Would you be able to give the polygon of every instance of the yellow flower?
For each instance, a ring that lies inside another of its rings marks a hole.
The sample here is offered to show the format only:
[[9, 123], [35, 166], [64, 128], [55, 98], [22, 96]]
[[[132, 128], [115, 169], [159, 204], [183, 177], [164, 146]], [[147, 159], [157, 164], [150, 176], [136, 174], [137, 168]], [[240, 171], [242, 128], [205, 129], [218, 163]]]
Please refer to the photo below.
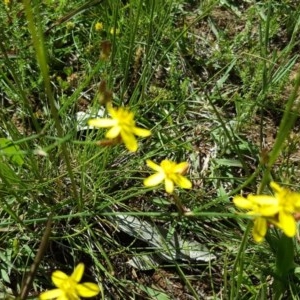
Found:
[[120, 34], [120, 30], [121, 29], [117, 28], [112, 27], [110, 30], [110, 34], [113, 35], [119, 35]]
[[66, 28], [67, 30], [71, 30], [75, 28], [75, 23], [74, 23], [70, 21], [66, 23]]
[[106, 138], [111, 139], [118, 139], [120, 136], [128, 150], [134, 152], [138, 150], [138, 144], [134, 135], [138, 136], [145, 137], [152, 135], [150, 130], [140, 128], [136, 126], [134, 119], [134, 114], [127, 109], [122, 107], [115, 109], [110, 105], [108, 105], [107, 108], [112, 118], [113, 119], [106, 118], [102, 118], [92, 119], [88, 121], [88, 125], [100, 128], [107, 128], [111, 127], [106, 134]]
[[254, 221], [253, 232], [252, 232], [254, 240], [258, 243], [262, 242], [267, 232], [268, 226], [268, 222], [266, 218], [261, 217], [257, 217]]
[[255, 241], [260, 242], [262, 241], [267, 231], [268, 224], [273, 224], [282, 230], [286, 236], [291, 237], [295, 236], [296, 232], [296, 226], [295, 213], [300, 213], [300, 194], [289, 190], [289, 189], [280, 187], [277, 183], [271, 181], [270, 186], [274, 192], [274, 196], [266, 195], [250, 195], [246, 198], [239, 196], [234, 197], [233, 201], [236, 206], [243, 209], [250, 210], [247, 214], [255, 216], [256, 218], [254, 222], [253, 235]]
[[101, 31], [103, 28], [104, 27], [102, 22], [97, 22], [95, 25], [95, 30], [97, 31]]
[[52, 280], [57, 289], [46, 291], [40, 294], [39, 299], [42, 300], [56, 299], [59, 300], [79, 300], [81, 296], [87, 298], [96, 296], [100, 291], [100, 289], [97, 284], [89, 282], [79, 284], [84, 272], [84, 263], [79, 263], [74, 270], [71, 276], [69, 276], [63, 272], [58, 270], [52, 273]]
[[169, 160], [164, 160], [158, 165], [151, 160], [147, 160], [146, 162], [148, 166], [152, 169], [157, 172], [144, 180], [144, 185], [148, 187], [155, 186], [159, 184], [164, 181], [165, 185], [165, 189], [167, 193], [173, 193], [174, 189], [174, 184], [175, 184], [182, 188], [189, 189], [192, 187], [192, 183], [187, 178], [183, 176], [188, 167], [188, 162], [182, 162], [178, 164]]
[[10, 4], [11, 0], [4, 0], [4, 4], [7, 6]]
[[277, 218], [272, 222], [277, 226], [282, 229], [285, 234], [289, 237], [295, 236], [296, 232], [296, 223], [294, 215], [295, 213], [300, 212], [300, 194], [295, 192], [290, 191], [289, 189], [280, 187], [277, 183], [271, 181], [270, 185], [274, 192], [275, 196], [279, 203], [278, 204], [279, 210]]

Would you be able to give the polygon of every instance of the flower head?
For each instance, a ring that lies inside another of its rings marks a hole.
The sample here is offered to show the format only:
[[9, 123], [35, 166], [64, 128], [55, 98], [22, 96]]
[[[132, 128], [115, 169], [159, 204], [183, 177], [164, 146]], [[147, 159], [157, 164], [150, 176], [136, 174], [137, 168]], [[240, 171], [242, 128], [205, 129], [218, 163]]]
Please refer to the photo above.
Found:
[[104, 27], [102, 22], [97, 22], [95, 25], [95, 30], [97, 31], [101, 31], [103, 28]]
[[81, 296], [87, 298], [96, 296], [100, 291], [100, 289], [97, 284], [89, 282], [79, 284], [84, 272], [84, 263], [79, 263], [74, 270], [71, 276], [69, 276], [63, 272], [58, 270], [53, 272], [52, 277], [51, 277], [54, 284], [57, 288], [52, 290], [46, 291], [40, 294], [39, 299], [42, 300], [56, 299], [59, 300], [79, 300]]
[[255, 217], [253, 232], [253, 237], [256, 242], [261, 242], [263, 239], [267, 231], [268, 224], [273, 224], [282, 230], [286, 236], [291, 237], [295, 236], [296, 232], [296, 225], [295, 214], [300, 212], [300, 193], [293, 192], [286, 188], [280, 187], [276, 182], [271, 182], [270, 185], [274, 193], [274, 196], [266, 195], [250, 195], [246, 198], [239, 196], [234, 197], [233, 201], [236, 206], [243, 209], [249, 210], [247, 214], [252, 215]]
[[150, 130], [140, 128], [136, 126], [134, 119], [134, 114], [127, 109], [121, 107], [115, 110], [111, 105], [108, 105], [108, 111], [113, 119], [106, 118], [102, 118], [92, 119], [88, 121], [88, 124], [99, 128], [107, 128], [111, 127], [106, 134], [106, 138], [111, 139], [116, 139], [121, 138], [125, 144], [128, 150], [134, 152], [138, 150], [138, 144], [135, 137], [136, 136], [146, 137], [152, 134]]
[[112, 27], [110, 30], [110, 34], [113, 35], [119, 35], [120, 33], [120, 29], [118, 28]]
[[187, 178], [183, 176], [188, 167], [188, 162], [182, 162], [178, 164], [169, 160], [164, 160], [158, 165], [150, 160], [146, 160], [147, 166], [157, 172], [144, 180], [144, 185], [148, 187], [155, 186], [159, 184], [164, 181], [165, 185], [165, 189], [167, 193], [173, 193], [174, 189], [174, 184], [175, 184], [182, 188], [189, 189], [192, 187], [192, 183]]
[[278, 210], [279, 210], [278, 214], [273, 222], [275, 225], [282, 229], [285, 234], [289, 237], [295, 236], [296, 232], [296, 223], [295, 219], [294, 214], [300, 212], [300, 193], [293, 192], [286, 188], [280, 187], [276, 182], [271, 182], [270, 185], [278, 202]]
[[71, 30], [75, 28], [75, 23], [74, 23], [70, 21], [71, 22], [67, 22], [66, 24], [66, 28], [67, 30]]

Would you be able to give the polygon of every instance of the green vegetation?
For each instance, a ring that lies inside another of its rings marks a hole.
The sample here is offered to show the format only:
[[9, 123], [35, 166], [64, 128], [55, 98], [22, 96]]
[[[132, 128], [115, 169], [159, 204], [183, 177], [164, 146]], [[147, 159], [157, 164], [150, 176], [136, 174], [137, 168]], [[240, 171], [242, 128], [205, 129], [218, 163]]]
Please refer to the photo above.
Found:
[[[96, 299], [300, 299], [300, 270], [298, 234], [294, 228], [300, 212], [300, 180], [299, 123], [297, 119], [300, 110], [299, 93], [300, 78], [299, 45], [300, 4], [295, 1], [157, 0], [21, 1], [5, 0], [0, 3], [0, 199], [0, 299], [37, 299], [42, 292], [57, 288], [63, 291], [75, 289], [77, 295]], [[64, 277], [59, 279], [51, 281], [51, 273]], [[93, 291], [85, 290], [80, 277]], [[69, 294], [58, 299], [73, 299]], [[57, 295], [55, 291], [42, 296]]]

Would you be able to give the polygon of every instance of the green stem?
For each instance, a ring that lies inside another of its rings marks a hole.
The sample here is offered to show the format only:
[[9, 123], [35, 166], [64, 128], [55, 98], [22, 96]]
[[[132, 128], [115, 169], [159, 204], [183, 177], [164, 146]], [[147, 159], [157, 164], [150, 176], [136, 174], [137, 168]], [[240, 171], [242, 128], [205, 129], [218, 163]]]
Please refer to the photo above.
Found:
[[[125, 94], [126, 89], [128, 89], [128, 81], [130, 69], [130, 65], [132, 61], [133, 49], [135, 48], [134, 45], [136, 37], [140, 19], [140, 15], [143, 3], [143, 1], [139, 1], [139, 4], [137, 9], [136, 10], [137, 12], [133, 27], [130, 33], [129, 51], [126, 63], [125, 72], [123, 77], [124, 79], [124, 83], [122, 87], [121, 96], [123, 98]], [[133, 10], [135, 9], [131, 8], [130, 12], [132, 17], [134, 17]], [[114, 46], [115, 44], [115, 34], [114, 36]], [[118, 24], [114, 24], [115, 27]], [[118, 15], [114, 16], [117, 17], [117, 16]]]
[[179, 215], [183, 215], [185, 212], [185, 210], [177, 193], [175, 191], [173, 194], [173, 199], [176, 206], [178, 210], [179, 214]]
[[[297, 116], [295, 112], [299, 112], [300, 104], [296, 104], [296, 101], [300, 83], [300, 68], [295, 81], [294, 89], [287, 102], [285, 108], [276, 139], [272, 150], [270, 154], [269, 160], [263, 175], [260, 185], [258, 189], [258, 194], [262, 193], [265, 187], [269, 183], [271, 176], [271, 169], [273, 165], [277, 159], [284, 145], [284, 140], [288, 137], [291, 130], [296, 120]], [[262, 80], [263, 86], [262, 85], [263, 94], [265, 94], [268, 86], [267, 77], [267, 64], [266, 66], [268, 49], [269, 37], [270, 23], [272, 12], [272, 1], [270, 0], [268, 2], [268, 12], [266, 24], [264, 41], [260, 43], [265, 45], [262, 48], [261, 55], [264, 59], [264, 69], [263, 76]]]
[[37, 132], [40, 132], [41, 129], [39, 124], [30, 104], [29, 97], [25, 94], [23, 85], [15, 71], [13, 64], [12, 64], [10, 59], [5, 48], [5, 44], [9, 45], [9, 40], [0, 29], [0, 51], [2, 52], [6, 67], [13, 78], [14, 84], [12, 84], [8, 77], [6, 73], [1, 71], [1, 69], [0, 68], [0, 73], [6, 83], [13, 92], [19, 96], [23, 103], [24, 107], [30, 116], [32, 122], [34, 127]]
[[272, 151], [271, 151], [268, 163], [264, 172], [258, 192], [261, 193], [266, 185], [270, 180], [270, 175], [271, 169], [280, 154], [282, 149], [284, 146], [284, 140], [288, 137], [291, 130], [294, 125], [297, 118], [300, 107], [300, 101], [297, 103], [296, 101], [300, 85], [300, 67], [295, 80], [294, 88], [285, 106], [284, 114], [283, 114], [276, 138]]
[[[44, 39], [41, 23], [39, 18], [40, 14], [36, 6], [37, 11], [36, 12], [37, 20], [36, 24], [34, 18], [30, 0], [23, 0], [24, 7], [28, 23], [28, 27], [30, 32], [35, 50], [36, 51], [37, 61], [41, 71], [45, 86], [45, 90], [49, 103], [52, 118], [53, 118], [58, 137], [63, 138], [64, 134], [62, 126], [59, 118], [59, 114], [56, 106], [55, 101], [52, 90], [51, 85], [47, 60], [47, 53], [45, 48]], [[79, 197], [76, 184], [73, 173], [71, 165], [69, 152], [65, 143], [60, 145], [63, 158], [66, 164], [67, 171], [71, 181], [72, 189], [74, 197], [79, 201]], [[81, 208], [81, 203], [79, 203], [79, 207]]]
[[287, 288], [288, 284], [288, 278], [289, 274], [294, 267], [294, 251], [293, 238], [287, 237], [286, 235], [282, 234], [280, 239], [277, 244], [278, 246], [276, 253], [276, 276], [274, 279], [274, 287], [275, 295], [274, 300], [281, 299], [281, 298]]
[[[232, 284], [230, 292], [230, 298], [228, 299], [240, 299], [238, 291], [239, 291], [243, 277], [243, 266], [245, 250], [247, 242], [251, 227], [252, 227], [252, 222], [249, 222], [244, 233], [242, 241], [238, 252], [234, 263], [232, 272], [231, 281]], [[238, 271], [237, 282], [235, 286], [235, 280], [236, 274]], [[236, 295], [235, 293], [236, 290]]]

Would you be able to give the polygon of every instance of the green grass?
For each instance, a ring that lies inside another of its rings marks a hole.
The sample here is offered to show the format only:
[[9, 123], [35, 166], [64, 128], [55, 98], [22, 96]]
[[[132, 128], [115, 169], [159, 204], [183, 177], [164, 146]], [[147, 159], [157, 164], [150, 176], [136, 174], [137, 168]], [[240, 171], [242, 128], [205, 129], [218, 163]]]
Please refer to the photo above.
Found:
[[[270, 229], [263, 244], [256, 244], [251, 237], [251, 221], [234, 207], [231, 197], [240, 194], [271, 193], [268, 187], [270, 179], [299, 191], [299, 123], [297, 119], [299, 108], [297, 94], [299, 86], [298, 44], [300, 7], [292, 1], [240, 1], [238, 5], [233, 1], [132, 0], [126, 1], [32, 1], [0, 3], [0, 155], [0, 240], [0, 299], [37, 299], [41, 291], [52, 289], [51, 274], [56, 268], [69, 274], [80, 261], [87, 266], [83, 280], [98, 283], [103, 290], [95, 299], [209, 299], [299, 299], [298, 237], [286, 241], [280, 230]], [[103, 106], [99, 101], [99, 83], [105, 81], [107, 90], [113, 92], [113, 106], [128, 106], [135, 114], [137, 125], [152, 130], [151, 138], [138, 138], [139, 150], [132, 154], [121, 144], [110, 147], [97, 146], [96, 142], [104, 138], [105, 129], [77, 132], [76, 113], [80, 111], [94, 117]], [[145, 188], [142, 181], [152, 173], [146, 165], [146, 158], [158, 163], [164, 159], [190, 163], [186, 176], [194, 183], [191, 190], [175, 189], [186, 213], [179, 213], [174, 198], [164, 192], [163, 187]], [[207, 262], [190, 258], [166, 259], [160, 255], [164, 251], [172, 257], [171, 240], [178, 235], [186, 241], [205, 246], [215, 258]], [[120, 216], [133, 216], [154, 230], [160, 229], [161, 246], [157, 247], [120, 227]], [[156, 265], [146, 271], [132, 267], [128, 262], [135, 258], [142, 258], [144, 254], [155, 254]], [[102, 41], [110, 41], [112, 49], [108, 60], [100, 59]], [[96, 22], [103, 22], [102, 31], [95, 30]], [[120, 29], [118, 34], [110, 34], [112, 28]], [[293, 257], [286, 258], [291, 249], [295, 252]], [[286, 269], [284, 265], [293, 262], [292, 269]]]

